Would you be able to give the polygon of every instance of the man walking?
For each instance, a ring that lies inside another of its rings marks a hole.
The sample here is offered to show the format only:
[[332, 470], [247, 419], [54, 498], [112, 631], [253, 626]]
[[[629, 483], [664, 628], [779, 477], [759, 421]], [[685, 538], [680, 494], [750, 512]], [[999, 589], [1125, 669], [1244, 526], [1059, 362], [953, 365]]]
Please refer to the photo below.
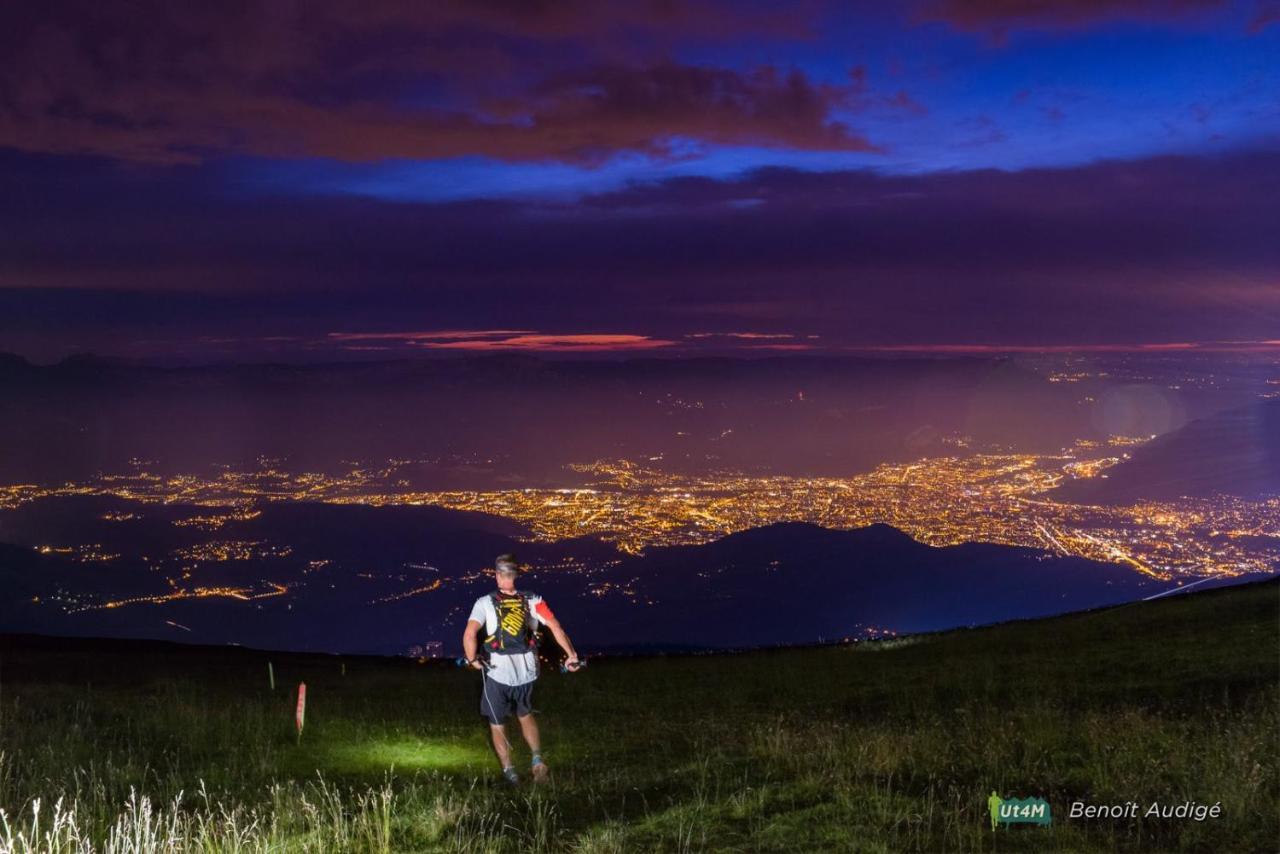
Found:
[[[544, 781], [550, 771], [541, 756], [539, 732], [532, 708], [532, 691], [539, 674], [536, 644], [538, 627], [546, 625], [566, 655], [565, 668], [576, 671], [581, 664], [570, 640], [544, 600], [536, 594], [515, 589], [518, 568], [514, 555], [505, 554], [496, 558], [494, 574], [497, 590], [476, 600], [463, 635], [464, 654], [470, 666], [484, 673], [483, 689], [480, 702], [481, 713], [489, 722], [494, 750], [501, 764], [504, 778], [513, 785], [520, 781], [512, 761], [510, 744], [506, 737], [505, 720], [513, 711], [516, 715], [522, 734], [532, 753], [531, 773], [536, 782]], [[485, 634], [482, 644], [477, 636], [483, 627]]]

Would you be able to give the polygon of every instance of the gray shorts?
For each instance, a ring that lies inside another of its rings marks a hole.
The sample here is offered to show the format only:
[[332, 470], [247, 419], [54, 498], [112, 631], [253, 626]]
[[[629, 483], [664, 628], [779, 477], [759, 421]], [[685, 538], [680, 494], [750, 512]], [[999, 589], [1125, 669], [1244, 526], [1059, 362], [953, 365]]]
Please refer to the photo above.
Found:
[[494, 725], [501, 725], [513, 711], [519, 717], [524, 717], [532, 713], [532, 691], [535, 683], [531, 682], [516, 686], [508, 686], [486, 677], [480, 701], [481, 715]]

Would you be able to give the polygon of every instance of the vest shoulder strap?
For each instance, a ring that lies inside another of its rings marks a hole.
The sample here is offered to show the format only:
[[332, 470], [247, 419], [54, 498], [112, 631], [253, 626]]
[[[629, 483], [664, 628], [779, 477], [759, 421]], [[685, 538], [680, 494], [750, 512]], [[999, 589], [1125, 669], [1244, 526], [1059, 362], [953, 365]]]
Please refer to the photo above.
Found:
[[[532, 611], [532, 600], [537, 594], [530, 591], [520, 590], [515, 592], [524, 600], [525, 607]], [[494, 591], [489, 594], [489, 599], [496, 608], [501, 600], [501, 591]]]

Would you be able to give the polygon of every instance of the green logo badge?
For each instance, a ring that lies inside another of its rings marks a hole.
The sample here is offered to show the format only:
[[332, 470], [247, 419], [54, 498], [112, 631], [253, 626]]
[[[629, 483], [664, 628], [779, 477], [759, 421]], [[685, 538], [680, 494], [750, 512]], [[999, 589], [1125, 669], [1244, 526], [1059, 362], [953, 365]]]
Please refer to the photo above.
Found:
[[993, 830], [1000, 824], [1008, 824], [1025, 823], [1047, 825], [1051, 824], [1051, 808], [1047, 801], [1041, 798], [1009, 799], [1001, 798], [993, 789], [987, 801], [990, 814], [991, 826]]

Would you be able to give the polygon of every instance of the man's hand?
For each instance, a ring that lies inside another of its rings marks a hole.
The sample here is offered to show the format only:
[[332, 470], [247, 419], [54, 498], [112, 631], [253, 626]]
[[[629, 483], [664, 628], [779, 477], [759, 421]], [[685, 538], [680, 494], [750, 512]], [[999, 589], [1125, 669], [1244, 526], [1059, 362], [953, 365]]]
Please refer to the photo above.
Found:
[[[541, 621], [549, 628], [558, 644], [565, 653], [566, 657], [562, 665], [563, 669], [568, 672], [575, 672], [581, 667], [582, 663], [567, 635], [558, 620], [547, 610]], [[545, 607], [545, 603], [539, 603], [539, 607]]]
[[475, 620], [468, 620], [462, 639], [463, 654], [469, 667], [476, 669], [483, 670], [483, 664], [479, 662], [477, 638], [481, 623]]

